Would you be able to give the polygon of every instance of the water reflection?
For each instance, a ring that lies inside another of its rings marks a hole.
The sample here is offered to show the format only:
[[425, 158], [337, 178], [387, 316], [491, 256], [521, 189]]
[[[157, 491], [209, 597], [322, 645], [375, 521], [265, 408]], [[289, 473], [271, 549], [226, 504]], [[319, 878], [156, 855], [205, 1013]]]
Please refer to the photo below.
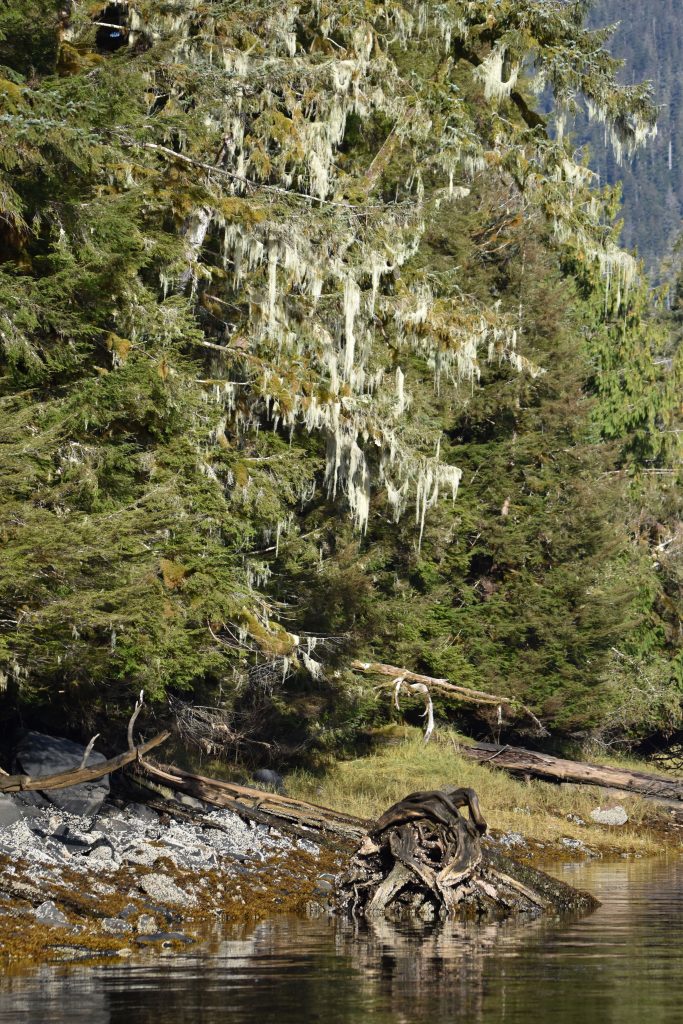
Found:
[[508, 1024], [589, 1024], [599, 1021], [609, 1024], [679, 1024], [683, 1016], [683, 869], [679, 861], [644, 861], [633, 864], [566, 866], [564, 880], [593, 891], [604, 904], [594, 915], [578, 920], [543, 919], [526, 925], [454, 926], [416, 931], [380, 923], [370, 926], [325, 920], [275, 919], [249, 929], [210, 937], [204, 947], [191, 953], [102, 966], [42, 968], [30, 975], [9, 975], [0, 980], [0, 1024], [195, 1024], [216, 1024], [223, 1021], [289, 1024], [319, 1020], [331, 1024], [400, 1024], [409, 1022], [491, 1024], [502, 1020]]

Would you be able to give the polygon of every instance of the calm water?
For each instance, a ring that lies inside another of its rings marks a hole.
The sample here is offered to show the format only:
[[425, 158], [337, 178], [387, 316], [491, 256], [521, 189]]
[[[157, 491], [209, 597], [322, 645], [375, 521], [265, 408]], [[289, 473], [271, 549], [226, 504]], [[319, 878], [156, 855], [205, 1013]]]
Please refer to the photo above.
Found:
[[226, 1020], [238, 1024], [297, 1024], [320, 1021], [330, 1024], [441, 1024], [513, 1022], [531, 1024], [681, 1024], [683, 1020], [683, 860], [572, 866], [561, 869], [565, 880], [594, 892], [604, 905], [591, 916], [578, 921], [541, 921], [521, 926], [451, 928], [410, 933], [383, 925], [360, 930], [344, 923], [281, 918], [211, 940], [188, 955], [155, 957], [103, 967], [54, 967], [0, 978], [0, 1024], [217, 1024]]

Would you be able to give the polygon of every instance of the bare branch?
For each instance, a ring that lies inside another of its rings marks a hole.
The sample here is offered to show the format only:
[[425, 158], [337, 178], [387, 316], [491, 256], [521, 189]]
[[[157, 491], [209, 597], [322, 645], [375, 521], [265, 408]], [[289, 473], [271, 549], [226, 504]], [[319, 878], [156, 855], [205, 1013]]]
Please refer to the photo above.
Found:
[[100, 778], [131, 763], [150, 750], [164, 742], [172, 734], [168, 731], [164, 731], [141, 745], [95, 766], [83, 768], [75, 768], [68, 771], [48, 776], [40, 776], [33, 778], [27, 775], [3, 776], [0, 780], [0, 792], [9, 793], [24, 791], [45, 791], [66, 788]]
[[99, 738], [100, 734], [98, 733], [93, 736], [86, 747], [81, 761], [79, 766], [79, 770], [85, 768], [87, 764], [88, 759], [94, 747], [95, 742]]
[[135, 705], [134, 710], [129, 721], [127, 730], [128, 746], [129, 751], [133, 751], [134, 747], [133, 731], [135, 723], [143, 706], [144, 700], [144, 690], [140, 690], [139, 698]]
[[426, 699], [425, 710], [422, 717], [427, 719], [424, 740], [425, 744], [428, 743], [434, 729], [434, 725], [433, 702], [427, 685], [420, 682], [408, 683], [402, 675], [394, 681], [394, 703], [397, 710], [400, 710], [399, 699], [400, 691], [403, 686], [416, 693], [422, 693], [426, 695]]
[[357, 671], [372, 675], [392, 676], [394, 689], [394, 700], [396, 704], [400, 685], [404, 683], [422, 684], [427, 688], [434, 688], [453, 695], [457, 699], [477, 704], [497, 706], [505, 705], [512, 712], [521, 711], [533, 721], [540, 736], [548, 735], [547, 729], [530, 709], [514, 699], [452, 684], [449, 680], [422, 675], [403, 668], [382, 663], [354, 660], [351, 664], [351, 668]]

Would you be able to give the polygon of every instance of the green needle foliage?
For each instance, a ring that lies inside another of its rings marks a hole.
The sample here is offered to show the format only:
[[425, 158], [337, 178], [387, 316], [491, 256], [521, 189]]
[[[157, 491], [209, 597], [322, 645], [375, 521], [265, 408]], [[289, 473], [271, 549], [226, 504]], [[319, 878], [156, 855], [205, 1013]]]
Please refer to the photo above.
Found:
[[[348, 656], [364, 651], [523, 699], [564, 733], [638, 734], [680, 714], [676, 645], [656, 614], [660, 582], [626, 525], [629, 496], [622, 471], [669, 466], [673, 447], [658, 436], [675, 415], [675, 392], [657, 369], [665, 328], [652, 332], [635, 262], [616, 245], [612, 199], [534, 108], [533, 91], [551, 89], [560, 116], [583, 102], [620, 152], [631, 153], [654, 129], [648, 86], [618, 86], [603, 34], [583, 28], [584, 4], [548, 0], [404, 3], [355, 0], [271, 6], [258, 0], [63, 6], [22, 0], [1, 16], [0, 251], [0, 654], [6, 711], [79, 729], [117, 728], [140, 688], [162, 709], [167, 697], [222, 707], [227, 749], [315, 749], [343, 745], [384, 709], [344, 668]], [[638, 698], [641, 658], [655, 663], [650, 698]]]

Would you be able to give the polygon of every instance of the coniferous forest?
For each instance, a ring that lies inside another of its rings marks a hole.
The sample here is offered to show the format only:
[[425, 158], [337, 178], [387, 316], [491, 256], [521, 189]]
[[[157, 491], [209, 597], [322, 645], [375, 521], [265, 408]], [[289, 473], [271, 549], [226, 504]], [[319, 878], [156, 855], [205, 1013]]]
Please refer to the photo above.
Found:
[[616, 0], [597, 0], [590, 12], [590, 23], [596, 26], [614, 24], [615, 30], [608, 43], [609, 51], [625, 62], [620, 74], [621, 81], [635, 82], [650, 78], [653, 88], [653, 97], [658, 109], [658, 133], [633, 160], [616, 162], [597, 126], [588, 126], [587, 132], [583, 121], [577, 139], [589, 139], [592, 154], [591, 163], [605, 183], [620, 183], [623, 190], [623, 219], [622, 244], [637, 248], [653, 279], [666, 279], [670, 272], [668, 261], [676, 247], [683, 213], [683, 162], [681, 158], [681, 144], [683, 137], [683, 91], [680, 78], [681, 50], [680, 9], [675, 0], [652, 0], [648, 3], [632, 3], [627, 6]]
[[623, 73], [583, 0], [314, 0], [277, 6], [257, 0], [79, 3], [16, 0], [0, 10], [0, 719], [6, 732], [21, 724], [59, 729], [81, 739], [100, 731], [115, 746], [141, 689], [160, 723], [183, 717], [191, 707], [219, 709], [222, 752], [247, 762], [308, 763], [351, 749], [368, 730], [401, 715], [419, 723], [424, 698], [406, 698], [400, 712], [352, 662], [376, 660], [512, 699], [506, 709], [435, 699], [436, 721], [454, 720], [475, 736], [524, 738], [530, 708], [557, 745], [631, 747], [675, 742], [683, 726], [681, 415], [683, 276], [663, 296], [651, 293], [643, 266], [620, 245], [618, 189], [602, 184], [564, 126], [583, 116], [605, 137], [613, 159], [648, 161], [657, 113], [650, 85]]

